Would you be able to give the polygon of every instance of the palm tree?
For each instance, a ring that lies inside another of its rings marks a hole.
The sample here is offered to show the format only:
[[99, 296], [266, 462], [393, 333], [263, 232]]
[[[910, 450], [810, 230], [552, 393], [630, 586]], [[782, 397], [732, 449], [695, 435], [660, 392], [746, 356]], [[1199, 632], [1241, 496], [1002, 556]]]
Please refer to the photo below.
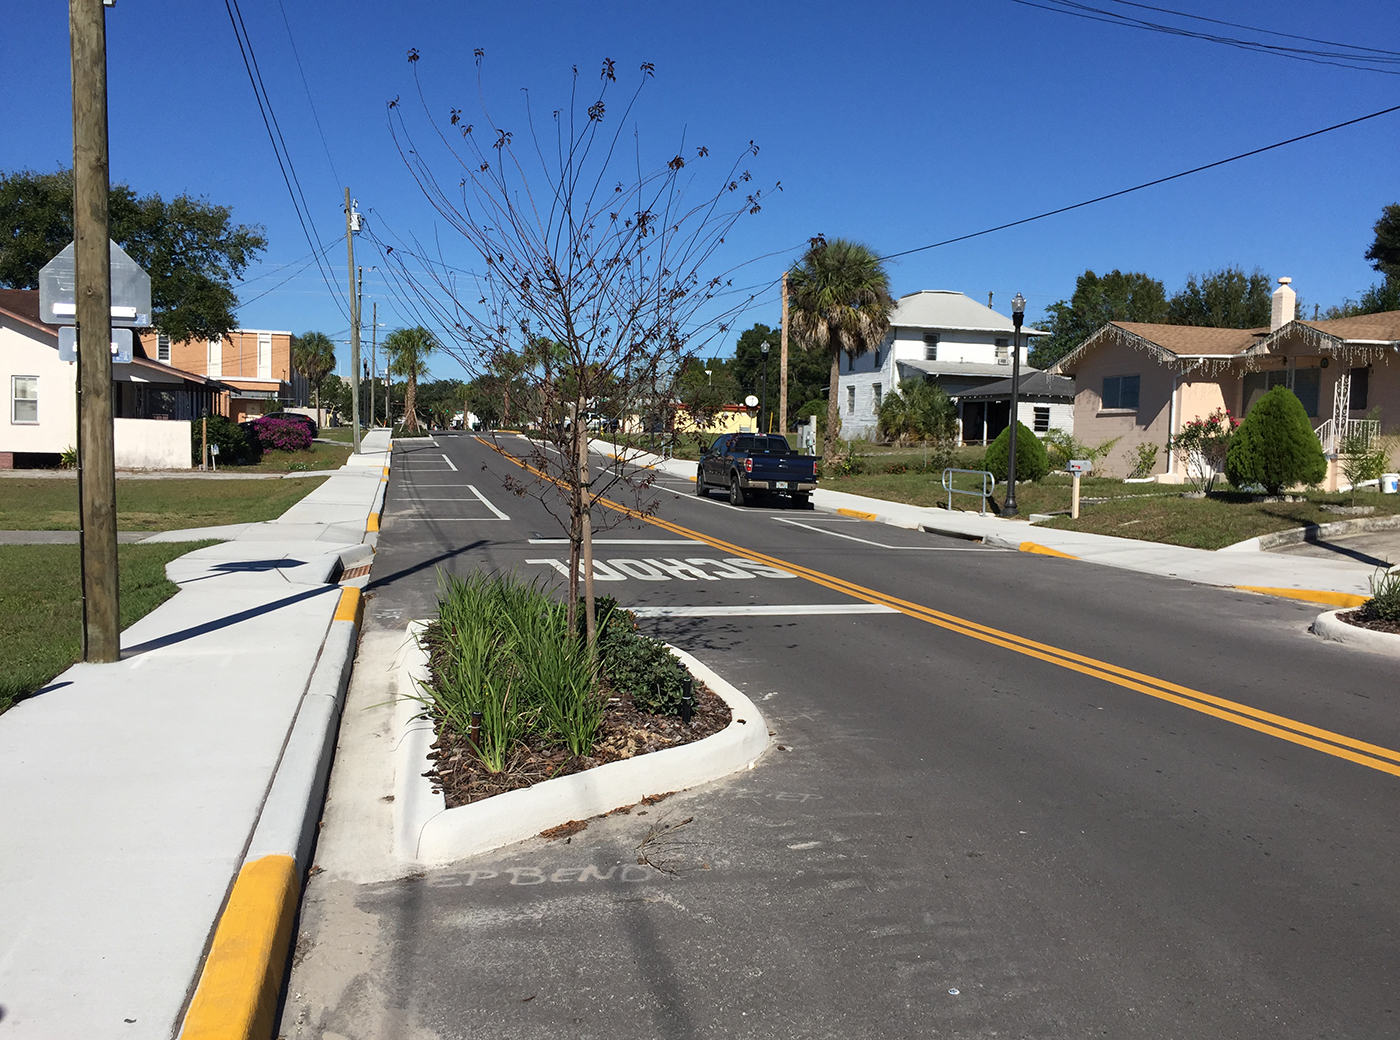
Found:
[[889, 332], [894, 301], [889, 292], [889, 279], [877, 254], [867, 246], [842, 239], [827, 241], [819, 235], [789, 276], [791, 328], [806, 348], [827, 351], [830, 355], [828, 407], [823, 449], [824, 463], [831, 465], [839, 422], [839, 384], [840, 358], [843, 351], [852, 360], [879, 346]]
[[336, 366], [336, 358], [333, 344], [325, 334], [318, 331], [311, 331], [293, 339], [291, 351], [293, 367], [307, 380], [315, 395], [315, 403], [319, 422], [321, 385]]
[[405, 379], [403, 430], [410, 433], [417, 432], [418, 426], [415, 410], [417, 383], [419, 377], [428, 373], [426, 359], [440, 344], [432, 332], [420, 326], [412, 328], [394, 330], [387, 336], [383, 343], [390, 372]]

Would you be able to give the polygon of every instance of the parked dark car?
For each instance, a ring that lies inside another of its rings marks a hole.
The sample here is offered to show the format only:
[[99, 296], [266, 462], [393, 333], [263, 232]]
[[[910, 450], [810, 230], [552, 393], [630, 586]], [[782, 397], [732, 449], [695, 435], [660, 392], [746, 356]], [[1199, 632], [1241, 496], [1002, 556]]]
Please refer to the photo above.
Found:
[[319, 427], [315, 420], [308, 416], [298, 412], [278, 411], [251, 419], [239, 424], [242, 428], [250, 430], [258, 418], [268, 418], [295, 421], [302, 423], [307, 426], [313, 439], [319, 436]]
[[797, 507], [810, 505], [810, 494], [817, 487], [816, 458], [797, 454], [782, 435], [742, 434], [721, 434], [700, 458], [697, 470], [696, 494], [704, 497], [712, 487], [728, 488], [730, 504], [741, 506], [771, 493], [786, 494]]

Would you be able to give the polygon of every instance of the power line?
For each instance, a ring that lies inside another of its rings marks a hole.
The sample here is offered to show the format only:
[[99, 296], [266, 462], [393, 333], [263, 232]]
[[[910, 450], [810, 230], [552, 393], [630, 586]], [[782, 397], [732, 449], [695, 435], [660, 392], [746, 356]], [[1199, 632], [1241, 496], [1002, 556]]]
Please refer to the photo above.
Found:
[[282, 0], [278, 0], [279, 5], [287, 30], [289, 41], [303, 84], [315, 123], [337, 186], [342, 183], [329, 149], [328, 144], [320, 123], [319, 119], [294, 39], [287, 14]]
[[1308, 48], [1290, 47], [1258, 41], [1218, 35], [1140, 19], [1072, 0], [1011, 0], [1021, 5], [1051, 12], [1119, 26], [1202, 40], [1253, 52], [1270, 54], [1313, 63], [1400, 76], [1400, 69], [1376, 67], [1376, 63], [1395, 64], [1400, 57], [1373, 57], [1357, 52], [1355, 48], [1341, 51], [1325, 51]]
[[[276, 120], [253, 54], [251, 41], [242, 20], [241, 10], [234, 16], [238, 7], [237, 0], [224, 0], [249, 79], [282, 176], [303, 232], [316, 257], [316, 263], [338, 309], [349, 320], [339, 294], [320, 261], [320, 254], [325, 251], [318, 234], [314, 235], [314, 220], [309, 229], [310, 209], [303, 194], [298, 204], [300, 188], [286, 143], [278, 127], [275, 133]], [[297, 181], [297, 188], [293, 190], [293, 181]]]
[[1400, 104], [1330, 126], [1193, 168], [1073, 204], [1054, 209], [982, 230], [880, 257], [881, 260], [888, 260], [975, 238], [1095, 204], [1231, 163], [1395, 112], [1400, 111]]
[[1216, 19], [1201, 15], [1137, 2], [1133, 0], [1112, 0], [1112, 2], [1124, 5], [1226, 26], [1254, 31], [1284, 38], [1373, 53], [1400, 58], [1400, 51], [1386, 50], [1326, 40]]
[[[277, 290], [298, 276], [320, 258], [313, 253], [310, 259], [299, 267], [293, 273], [271, 287], [261, 292], [257, 295], [247, 300], [240, 302], [237, 309], [241, 309]], [[332, 247], [340, 243], [334, 240], [322, 250], [322, 255]]]

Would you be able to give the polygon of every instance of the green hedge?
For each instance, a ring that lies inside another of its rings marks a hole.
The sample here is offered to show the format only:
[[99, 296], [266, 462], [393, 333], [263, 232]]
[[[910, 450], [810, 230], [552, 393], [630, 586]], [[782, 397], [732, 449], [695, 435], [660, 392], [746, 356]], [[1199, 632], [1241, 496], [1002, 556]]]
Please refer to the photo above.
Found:
[[1312, 485], [1320, 483], [1326, 476], [1327, 462], [1305, 409], [1293, 392], [1283, 386], [1277, 386], [1262, 396], [1246, 416], [1236, 432], [1226, 455], [1225, 468], [1227, 479], [1237, 489], [1261, 484], [1270, 495], [1277, 495], [1294, 485]]
[[[1026, 480], [1039, 481], [1049, 473], [1049, 459], [1044, 445], [1034, 432], [1018, 421], [1017, 427], [1016, 474], [1018, 482]], [[1008, 425], [986, 449], [983, 465], [986, 470], [992, 473], [997, 481], [1005, 483], [1008, 473], [1010, 430]]]

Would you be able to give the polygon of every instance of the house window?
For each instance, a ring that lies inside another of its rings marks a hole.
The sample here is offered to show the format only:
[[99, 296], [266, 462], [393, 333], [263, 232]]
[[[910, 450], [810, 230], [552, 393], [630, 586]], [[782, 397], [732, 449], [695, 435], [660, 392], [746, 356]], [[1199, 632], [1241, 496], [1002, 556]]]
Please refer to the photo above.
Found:
[[164, 363], [169, 364], [171, 359], [171, 344], [169, 336], [165, 334], [157, 334], [157, 361]]
[[35, 424], [39, 422], [38, 409], [38, 376], [17, 375], [12, 377], [12, 423], [21, 424]]
[[1294, 374], [1293, 391], [1303, 405], [1308, 416], [1315, 418], [1319, 415], [1319, 408], [1321, 373], [1321, 368], [1296, 368]]
[[1140, 385], [1140, 375], [1105, 377], [1103, 381], [1102, 403], [1101, 407], [1105, 410], [1127, 410], [1136, 411], [1139, 407]]
[[222, 378], [222, 338], [217, 336], [208, 341], [206, 376], [213, 378]]
[[880, 408], [882, 401], [882, 387], [880, 383], [874, 383], [872, 385], [874, 409], [877, 413]]
[[1287, 370], [1277, 370], [1246, 373], [1243, 380], [1243, 411], [1246, 415], [1262, 396], [1269, 390], [1278, 385], [1287, 385]]
[[1367, 409], [1369, 382], [1369, 367], [1364, 367], [1350, 369], [1351, 383], [1349, 405], [1349, 410], [1363, 411]]
[[259, 332], [257, 342], [257, 374], [259, 379], [270, 379], [272, 375], [272, 346], [270, 333]]
[[856, 388], [850, 385], [847, 389], [847, 410], [849, 414], [854, 414], [855, 410]]
[[1050, 406], [1035, 406], [1033, 412], [1033, 430], [1037, 433], [1044, 433], [1049, 431], [1050, 427]]
[[1006, 338], [995, 338], [995, 356], [997, 364], [1009, 364], [1009, 340]]
[[926, 333], [923, 335], [924, 351], [924, 359], [930, 361], [936, 361], [938, 358], [938, 348], [940, 337], [939, 333]]

